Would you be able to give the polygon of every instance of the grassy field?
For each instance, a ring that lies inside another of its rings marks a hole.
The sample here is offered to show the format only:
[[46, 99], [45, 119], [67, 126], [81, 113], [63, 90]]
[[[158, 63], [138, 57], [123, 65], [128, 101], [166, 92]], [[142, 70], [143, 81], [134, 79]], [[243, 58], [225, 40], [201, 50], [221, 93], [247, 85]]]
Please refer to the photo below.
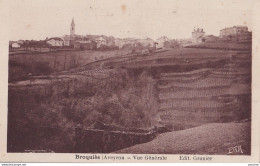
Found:
[[124, 56], [130, 53], [130, 50], [125, 49], [125, 50], [101, 51], [88, 51], [90, 50], [82, 51], [61, 51], [42, 53], [29, 53], [13, 54], [9, 56], [9, 82], [24, 80], [28, 79], [28, 74], [36, 76], [43, 75], [47, 75], [58, 72], [67, 71], [93, 62], [110, 58], [120, 56]]
[[214, 42], [210, 43], [203, 43], [195, 45], [189, 46], [187, 47], [192, 48], [207, 48], [205, 49], [209, 48], [214, 49], [229, 50], [244, 51], [242, 50], [247, 51], [251, 50], [251, 43], [238, 43], [222, 42]]

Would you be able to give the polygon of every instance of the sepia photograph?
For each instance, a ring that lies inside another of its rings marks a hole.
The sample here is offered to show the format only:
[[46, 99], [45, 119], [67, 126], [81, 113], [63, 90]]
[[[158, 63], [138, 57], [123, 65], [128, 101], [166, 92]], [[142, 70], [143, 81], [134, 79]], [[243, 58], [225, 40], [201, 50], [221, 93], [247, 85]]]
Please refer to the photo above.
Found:
[[[212, 161], [212, 156], [252, 156], [253, 141], [252, 108], [252, 72], [254, 21], [253, 9], [255, 1], [210, 1], [198, 0], [193, 2], [176, 0], [135, 0], [131, 1], [121, 0], [81, 0], [77, 1], [67, 0], [11, 0], [9, 4], [8, 22], [8, 69], [6, 73], [8, 78], [6, 118], [6, 136], [6, 154], [50, 153], [74, 154], [73, 159], [100, 158], [92, 154], [109, 154], [113, 155], [130, 154], [149, 154], [153, 156], [145, 156], [143, 160], [166, 160], [165, 155], [178, 155], [178, 161]], [[123, 160], [119, 155], [118, 160]], [[189, 155], [195, 155], [191, 159]]]

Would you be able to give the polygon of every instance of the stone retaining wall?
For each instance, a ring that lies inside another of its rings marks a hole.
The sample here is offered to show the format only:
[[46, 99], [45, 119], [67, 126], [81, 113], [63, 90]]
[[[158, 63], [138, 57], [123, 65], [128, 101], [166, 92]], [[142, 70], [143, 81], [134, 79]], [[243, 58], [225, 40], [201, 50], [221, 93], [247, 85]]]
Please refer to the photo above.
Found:
[[142, 133], [126, 132], [118, 131], [110, 131], [94, 129], [86, 129], [76, 128], [75, 131], [75, 152], [80, 153], [108, 153], [121, 149], [129, 147], [134, 145], [143, 143], [148, 142], [155, 138], [155, 134], [154, 132]]

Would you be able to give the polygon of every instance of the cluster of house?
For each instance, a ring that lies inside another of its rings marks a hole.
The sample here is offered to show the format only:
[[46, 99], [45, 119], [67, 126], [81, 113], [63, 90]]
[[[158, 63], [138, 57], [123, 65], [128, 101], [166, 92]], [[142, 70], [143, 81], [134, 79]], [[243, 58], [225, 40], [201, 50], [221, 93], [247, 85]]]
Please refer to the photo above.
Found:
[[[91, 50], [96, 49], [117, 48], [121, 48], [129, 46], [136, 46], [141, 45], [145, 47], [154, 47], [155, 43], [152, 39], [148, 38], [144, 39], [126, 38], [125, 39], [115, 38], [113, 36], [97, 35], [79, 35], [75, 34], [75, 25], [74, 20], [73, 18], [70, 27], [70, 35], [65, 35], [61, 37], [57, 37], [47, 38], [43, 41], [41, 41], [41, 45], [42, 47], [45, 43], [45, 46], [58, 47], [68, 47], [78, 49], [89, 49]], [[11, 48], [20, 48], [25, 42], [25, 41], [20, 40], [18, 41], [12, 41], [9, 43]], [[33, 41], [26, 41], [26, 42], [33, 43]]]
[[9, 43], [9, 47], [14, 48], [20, 48], [21, 46], [24, 42], [23, 40], [19, 40], [17, 41], [10, 41]]
[[226, 28], [220, 30], [220, 35], [218, 36], [209, 35], [205, 35], [205, 32], [201, 29], [198, 28], [197, 31], [195, 28], [194, 31], [192, 33], [191, 43], [194, 44], [196, 44], [206, 42], [226, 41], [237, 42], [251, 42], [252, 38], [252, 32], [248, 31], [248, 27], [246, 26], [235, 26]]
[[[245, 36], [242, 38], [240, 37], [239, 40], [250, 41], [252, 34], [246, 26], [235, 26], [227, 28], [220, 30], [220, 36], [206, 35], [203, 29], [198, 28], [193, 30], [191, 38], [187, 39], [182, 39], [170, 40], [165, 36], [161, 37], [155, 41], [150, 38], [142, 39], [129, 38], [121, 39], [112, 37], [114, 36], [96, 35], [75, 35], [75, 23], [73, 18], [70, 27], [70, 35], [66, 35], [61, 37], [56, 37], [48, 38], [40, 43], [43, 45], [54, 47], [68, 47], [78, 49], [90, 49], [88, 50], [99, 49], [116, 48], [120, 49], [124, 47], [131, 46], [137, 46], [150, 47], [158, 49], [166, 47], [174, 47], [175, 45], [179, 45], [184, 46], [202, 43], [205, 42], [213, 42], [219, 40], [226, 40], [233, 36]], [[9, 43], [11, 48], [18, 48], [22, 46], [25, 41], [20, 40], [18, 41]]]
[[248, 31], [248, 27], [246, 26], [235, 26], [226, 28], [220, 30], [220, 35], [218, 36], [210, 35], [206, 35], [205, 31], [203, 29], [199, 28], [195, 29], [195, 27], [193, 31], [191, 34], [191, 38], [185, 39], [176, 39], [177, 43], [182, 46], [187, 46], [194, 45], [202, 43], [217, 42], [233, 42], [248, 43], [252, 42], [252, 32]]

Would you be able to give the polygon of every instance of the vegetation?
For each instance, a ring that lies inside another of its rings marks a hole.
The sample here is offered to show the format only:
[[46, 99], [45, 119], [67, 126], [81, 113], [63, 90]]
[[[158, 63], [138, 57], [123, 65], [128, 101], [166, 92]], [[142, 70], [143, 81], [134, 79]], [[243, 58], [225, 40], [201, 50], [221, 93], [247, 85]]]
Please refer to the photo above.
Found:
[[248, 44], [238, 43], [222, 42], [215, 42], [217, 43], [213, 42], [215, 43], [203, 43], [195, 45], [187, 46], [189, 48], [198, 48], [215, 49], [232, 50], [236, 50], [247, 51], [251, 50], [251, 45], [249, 42]]
[[46, 75], [51, 73], [64, 71], [68, 70], [85, 65], [86, 64], [90, 64], [87, 66], [91, 66], [90, 62], [91, 63], [95, 61], [102, 60], [110, 58], [119, 56], [123, 56], [131, 52], [127, 48], [122, 50], [100, 51], [92, 51], [88, 50], [82, 51], [62, 51], [42, 53], [29, 53], [29, 52], [12, 55], [9, 56], [9, 82], [25, 80], [29, 77], [26, 76], [30, 73], [35, 76], [40, 75]]
[[[70, 131], [78, 126], [85, 127], [91, 127], [96, 120], [102, 121], [107, 124], [113, 124], [127, 127], [148, 128], [156, 124], [155, 115], [158, 108], [158, 104], [153, 93], [155, 93], [155, 82], [149, 74], [144, 72], [135, 78], [129, 77], [128, 73], [124, 70], [120, 70], [115, 74], [111, 74], [109, 78], [104, 80], [90, 80], [83, 76], [67, 83], [63, 82], [61, 87], [59, 83], [54, 81], [49, 85], [45, 85], [45, 87], [39, 87], [35, 86], [30, 88], [26, 87], [22, 88], [14, 87], [9, 88], [9, 128], [10, 134], [14, 137], [28, 130], [28, 134], [24, 136], [25, 141], [30, 141], [33, 147], [40, 145], [45, 147], [37, 147], [40, 148], [51, 149], [57, 152], [73, 151], [74, 139], [74, 133]], [[29, 146], [26, 142], [17, 144], [12, 139], [8, 151], [20, 151], [26, 149], [25, 145]], [[52, 128], [55, 132], [48, 138], [48, 132], [44, 132], [44, 127]], [[46, 139], [60, 140], [57, 146], [51, 141], [41, 142]], [[43, 130], [40, 135], [35, 135], [34, 130]], [[69, 91], [64, 92], [64, 89]]]

